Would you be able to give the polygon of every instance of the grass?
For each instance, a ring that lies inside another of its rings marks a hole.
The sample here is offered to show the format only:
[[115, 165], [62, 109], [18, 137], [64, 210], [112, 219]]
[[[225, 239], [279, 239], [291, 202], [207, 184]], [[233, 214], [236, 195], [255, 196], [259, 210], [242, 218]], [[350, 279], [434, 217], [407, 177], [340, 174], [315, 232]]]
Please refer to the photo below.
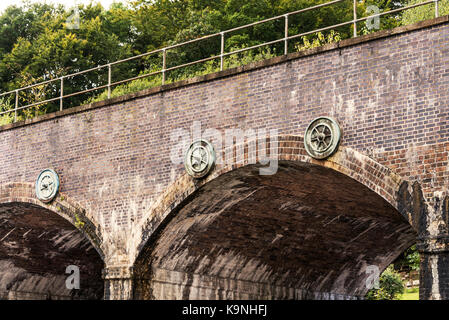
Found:
[[406, 289], [402, 295], [401, 295], [399, 299], [402, 300], [419, 300], [419, 288], [418, 287], [414, 288]]

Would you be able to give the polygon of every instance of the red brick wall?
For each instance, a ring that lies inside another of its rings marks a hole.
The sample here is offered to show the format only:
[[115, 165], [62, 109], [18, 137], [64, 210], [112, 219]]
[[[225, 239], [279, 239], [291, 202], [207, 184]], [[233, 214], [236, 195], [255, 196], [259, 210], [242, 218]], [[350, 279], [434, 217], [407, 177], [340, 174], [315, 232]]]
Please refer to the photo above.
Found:
[[[183, 164], [173, 165], [170, 160], [170, 133], [179, 128], [189, 129], [194, 121], [201, 121], [202, 128], [277, 129], [281, 135], [302, 135], [311, 120], [319, 116], [330, 116], [337, 119], [343, 131], [342, 145], [369, 156], [411, 182], [417, 181], [422, 185], [426, 199], [430, 201], [436, 191], [445, 196], [448, 177], [449, 99], [449, 27], [447, 16], [427, 24], [431, 26], [408, 31], [404, 28], [387, 37], [388, 32], [344, 42], [339, 46], [315, 50], [309, 55], [299, 54], [277, 59], [250, 67], [244, 72], [234, 70], [206, 77], [214, 80], [171, 85], [128, 97], [67, 111], [62, 114], [46, 116], [27, 125], [7, 126], [0, 130], [0, 186], [12, 182], [34, 182], [40, 171], [48, 167], [54, 168], [61, 176], [61, 191], [86, 209], [98, 224], [105, 223], [110, 231], [119, 230], [121, 225], [132, 225], [149, 209], [168, 186], [184, 173]], [[120, 249], [125, 256], [132, 248], [132, 244]]]

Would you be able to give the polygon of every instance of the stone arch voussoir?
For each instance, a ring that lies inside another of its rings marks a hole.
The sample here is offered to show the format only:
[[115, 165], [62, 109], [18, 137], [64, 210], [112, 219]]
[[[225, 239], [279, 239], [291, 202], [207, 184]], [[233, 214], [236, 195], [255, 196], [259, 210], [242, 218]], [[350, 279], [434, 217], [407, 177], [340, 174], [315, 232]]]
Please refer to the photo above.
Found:
[[[211, 174], [202, 180], [195, 180], [185, 173], [178, 178], [173, 184], [168, 187], [144, 216], [138, 233], [140, 238], [137, 242], [136, 256], [130, 258], [133, 263], [150, 237], [164, 221], [169, 214], [179, 205], [203, 185], [230, 171], [252, 164], [255, 158], [258, 163], [261, 155], [267, 155], [269, 159], [277, 159], [281, 161], [293, 161], [310, 163], [332, 169], [348, 176], [372, 190], [383, 198], [396, 209], [398, 209], [398, 191], [404, 180], [390, 169], [355, 150], [341, 145], [336, 153], [325, 160], [317, 160], [312, 158], [306, 153], [302, 137], [290, 135], [277, 136], [277, 157], [275, 153], [268, 155], [275, 149], [271, 148], [269, 140], [261, 144], [265, 146], [266, 150], [255, 150], [248, 147], [252, 142], [259, 146], [258, 141], [247, 141], [242, 145], [233, 146], [235, 154], [238, 148], [243, 148], [244, 156], [237, 162], [235, 156], [232, 164], [217, 165]], [[227, 149], [223, 151], [223, 160], [225, 153], [232, 150]], [[256, 152], [255, 157], [251, 152]]]

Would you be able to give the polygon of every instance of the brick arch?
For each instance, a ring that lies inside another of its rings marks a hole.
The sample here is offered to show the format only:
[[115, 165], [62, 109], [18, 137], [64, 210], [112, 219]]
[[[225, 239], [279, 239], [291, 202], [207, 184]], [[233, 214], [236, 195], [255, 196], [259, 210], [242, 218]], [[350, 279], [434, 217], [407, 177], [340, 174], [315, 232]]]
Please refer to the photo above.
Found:
[[79, 205], [75, 202], [69, 199], [66, 195], [59, 193], [51, 203], [44, 203], [38, 200], [35, 195], [35, 187], [33, 183], [10, 183], [0, 186], [0, 204], [17, 203], [23, 203], [30, 204], [44, 208], [56, 214], [72, 224], [74, 226], [86, 237], [98, 253], [104, 262], [105, 256], [103, 251], [101, 248], [102, 239], [100, 231], [90, 218], [86, 215], [86, 211]]
[[[355, 180], [378, 194], [397, 210], [402, 213], [398, 200], [399, 190], [405, 181], [390, 169], [370, 158], [353, 149], [340, 145], [338, 151], [326, 160], [317, 160], [310, 157], [305, 151], [303, 137], [291, 135], [277, 136], [278, 144], [278, 160], [309, 163], [332, 169], [345, 175]], [[197, 190], [209, 182], [228, 172], [250, 165], [248, 153], [248, 145], [254, 141], [246, 141], [244, 145], [235, 147], [233, 151], [240, 147], [244, 149], [244, 156], [242, 160], [231, 164], [219, 165], [204, 179], [196, 181], [185, 173], [167, 188], [144, 217], [137, 234], [141, 239], [135, 239], [137, 246], [134, 257], [130, 257], [133, 264], [139, 254], [152, 234], [158, 230], [170, 213]], [[404, 215], [408, 222], [413, 226], [411, 218]], [[269, 143], [265, 143], [267, 147], [269, 150]], [[223, 154], [229, 151], [224, 149]], [[259, 163], [258, 154], [256, 159]], [[268, 154], [269, 152], [259, 154]]]

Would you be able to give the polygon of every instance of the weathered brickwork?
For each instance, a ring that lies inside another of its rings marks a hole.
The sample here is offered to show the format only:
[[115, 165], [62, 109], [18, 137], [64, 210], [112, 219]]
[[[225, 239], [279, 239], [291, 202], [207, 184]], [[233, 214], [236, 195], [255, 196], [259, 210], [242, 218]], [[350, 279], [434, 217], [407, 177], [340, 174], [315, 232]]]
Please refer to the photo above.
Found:
[[[281, 137], [280, 153], [285, 161], [308, 162], [333, 169], [350, 177], [370, 189], [410, 222], [416, 232], [423, 251], [445, 250], [449, 236], [447, 206], [449, 126], [449, 29], [448, 16], [413, 26], [369, 35], [301, 53], [276, 58], [245, 67], [144, 91], [139, 93], [42, 117], [25, 123], [0, 127], [0, 187], [16, 183], [32, 184], [41, 170], [53, 167], [61, 177], [61, 193], [79, 206], [89, 227], [89, 232], [108, 268], [127, 268], [132, 266], [148, 241], [175, 209], [189, 201], [201, 187], [223, 174], [243, 165], [220, 166], [204, 181], [195, 183], [185, 174], [183, 164], [172, 164], [170, 156], [176, 141], [172, 141], [171, 136], [175, 130], [184, 129], [190, 132], [195, 121], [200, 122], [202, 131], [213, 128], [223, 133], [228, 128], [251, 129], [276, 129]], [[301, 139], [308, 124], [317, 116], [330, 116], [337, 120], [343, 131], [340, 151], [328, 161], [311, 160], [304, 152]], [[119, 298], [130, 298], [132, 289], [128, 283], [111, 285], [106, 291], [108, 297], [118, 296], [114, 287], [126, 286], [126, 293]], [[449, 297], [447, 286], [439, 285], [439, 297]], [[106, 280], [113, 283], [116, 278], [105, 275]], [[424, 292], [422, 298], [437, 297]], [[447, 283], [449, 279], [442, 276], [438, 281]], [[132, 279], [132, 271], [122, 278]], [[353, 295], [362, 293], [354, 286]]]
[[[101, 272], [103, 265], [100, 238], [95, 232], [95, 228], [84, 214], [83, 210], [60, 194], [58, 199], [47, 205], [41, 203], [35, 197], [32, 185], [25, 183], [11, 183], [0, 188], [0, 232], [1, 236], [0, 257], [1, 272], [0, 277], [0, 299], [102, 299], [104, 290]], [[80, 271], [80, 290], [70, 290], [65, 283], [67, 277], [66, 268], [71, 265], [77, 266]]]
[[[312, 295], [332, 293], [350, 297], [363, 297], [365, 292], [366, 266], [377, 265], [381, 269], [415, 241], [416, 235], [407, 220], [381, 197], [359, 183], [334, 169], [328, 168], [305, 161], [297, 161], [293, 151], [288, 160], [280, 160], [278, 172], [272, 176], [259, 176], [254, 165], [243, 166], [222, 174], [203, 186], [179, 206], [174, 214], [166, 218], [167, 224], [143, 251], [135, 265], [136, 286], [135, 298], [178, 299], [204, 298], [202, 289], [212, 287], [211, 283], [218, 283], [233, 279], [237, 287], [218, 286], [226, 292], [211, 292], [209, 298], [238, 297], [256, 298], [265, 297], [293, 299], [306, 296], [304, 290]], [[245, 282], [254, 283], [254, 288], [246, 289]], [[353, 172], [365, 173], [362, 166]], [[329, 167], [337, 168], [331, 158]]]

